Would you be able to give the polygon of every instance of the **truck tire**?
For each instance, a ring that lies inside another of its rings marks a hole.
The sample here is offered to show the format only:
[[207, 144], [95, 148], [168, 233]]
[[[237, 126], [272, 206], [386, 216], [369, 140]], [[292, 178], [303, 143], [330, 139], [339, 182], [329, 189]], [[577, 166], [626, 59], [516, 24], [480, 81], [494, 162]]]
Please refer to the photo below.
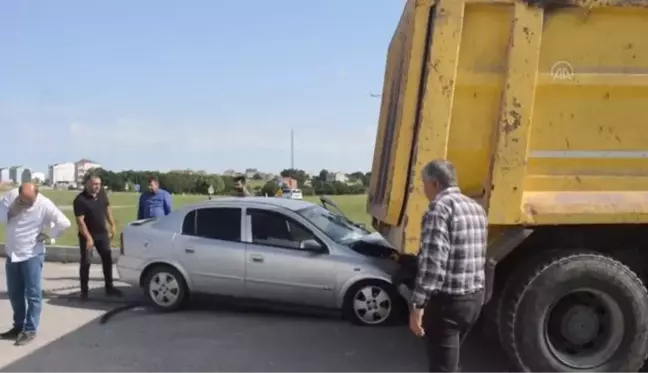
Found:
[[[498, 292], [497, 297], [492, 300], [494, 317], [493, 317], [496, 334], [501, 346], [505, 346], [507, 340], [505, 336], [509, 333], [508, 330], [506, 319], [508, 313], [507, 310], [508, 305], [519, 291], [519, 286], [527, 280], [531, 273], [534, 273], [538, 264], [556, 256], [559, 251], [547, 252], [539, 253], [525, 257], [517, 266], [516, 270], [512, 272], [510, 277]], [[504, 351], [508, 356], [512, 362], [515, 358], [511, 353], [510, 349], [504, 348]]]
[[[518, 370], [525, 371], [565, 372], [570, 371], [639, 371], [648, 355], [648, 292], [639, 277], [629, 268], [613, 258], [598, 253], [583, 251], [562, 252], [558, 251], [528, 270], [526, 266], [520, 269], [521, 273], [512, 277], [510, 286], [503, 299], [500, 330], [503, 346]], [[521, 278], [521, 281], [513, 282], [513, 278]]]

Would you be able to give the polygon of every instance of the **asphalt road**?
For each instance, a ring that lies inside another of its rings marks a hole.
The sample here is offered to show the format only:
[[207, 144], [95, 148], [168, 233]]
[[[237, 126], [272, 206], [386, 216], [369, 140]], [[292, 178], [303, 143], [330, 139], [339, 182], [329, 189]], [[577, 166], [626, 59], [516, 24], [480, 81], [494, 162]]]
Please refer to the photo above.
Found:
[[[5, 371], [246, 371], [425, 371], [426, 363], [422, 342], [409, 333], [406, 326], [379, 328], [355, 327], [334, 316], [264, 310], [218, 305], [208, 302], [201, 302], [188, 310], [171, 314], [161, 314], [142, 308], [119, 313], [104, 324], [98, 321], [105, 312], [121, 305], [103, 298], [101, 276], [98, 266], [92, 269], [93, 300], [81, 304], [75, 297], [77, 268], [74, 264], [46, 263], [44, 278], [46, 297], [38, 339], [28, 346], [14, 347], [10, 341], [0, 341], [0, 370]], [[499, 350], [492, 348], [493, 344], [474, 332], [464, 346], [462, 359], [464, 371], [505, 371], [507, 366]], [[4, 275], [4, 263], [0, 261], [0, 329], [9, 328], [11, 319], [11, 308], [7, 299]], [[139, 300], [140, 292], [122, 285], [127, 292], [127, 300]]]

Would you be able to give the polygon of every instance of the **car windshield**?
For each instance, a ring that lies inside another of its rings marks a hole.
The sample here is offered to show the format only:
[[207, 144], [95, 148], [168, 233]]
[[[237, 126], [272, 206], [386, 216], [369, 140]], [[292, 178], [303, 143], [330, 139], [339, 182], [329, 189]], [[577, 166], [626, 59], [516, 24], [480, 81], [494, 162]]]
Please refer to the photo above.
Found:
[[322, 231], [335, 242], [344, 244], [359, 239], [368, 234], [360, 228], [348, 223], [345, 219], [337, 215], [322, 207], [316, 205], [296, 211], [301, 215], [313, 223], [318, 228]]

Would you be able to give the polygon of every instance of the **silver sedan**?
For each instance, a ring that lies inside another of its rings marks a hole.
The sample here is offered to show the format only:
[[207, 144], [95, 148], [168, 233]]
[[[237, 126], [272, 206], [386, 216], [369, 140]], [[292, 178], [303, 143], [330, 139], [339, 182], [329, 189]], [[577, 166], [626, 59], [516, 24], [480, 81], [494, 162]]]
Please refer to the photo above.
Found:
[[383, 325], [397, 320], [407, 309], [406, 303], [392, 284], [391, 276], [398, 270], [397, 253], [378, 233], [370, 233], [361, 226], [354, 224], [341, 213], [309, 202], [282, 198], [241, 197], [216, 199], [178, 209], [165, 217], [135, 221], [124, 228], [120, 239], [121, 253], [118, 263], [120, 279], [134, 286], [142, 287], [154, 305], [163, 310], [170, 311], [179, 309], [191, 295], [200, 293], [340, 310], [348, 320], [361, 325]]

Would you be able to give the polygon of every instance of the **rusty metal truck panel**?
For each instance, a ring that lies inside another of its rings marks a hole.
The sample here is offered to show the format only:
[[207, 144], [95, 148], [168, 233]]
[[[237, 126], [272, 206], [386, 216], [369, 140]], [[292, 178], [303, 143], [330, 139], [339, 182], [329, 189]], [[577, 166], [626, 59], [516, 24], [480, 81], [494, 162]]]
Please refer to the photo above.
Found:
[[397, 246], [410, 253], [417, 250], [421, 217], [428, 205], [422, 191], [420, 170], [430, 159], [447, 158], [456, 165], [460, 187], [467, 194], [481, 201], [488, 213], [490, 225], [503, 227], [572, 224], [648, 223], [648, 103], [648, 1], [578, 0], [567, 1], [463, 0], [418, 1], [409, 0], [389, 48], [368, 205], [375, 227]]

